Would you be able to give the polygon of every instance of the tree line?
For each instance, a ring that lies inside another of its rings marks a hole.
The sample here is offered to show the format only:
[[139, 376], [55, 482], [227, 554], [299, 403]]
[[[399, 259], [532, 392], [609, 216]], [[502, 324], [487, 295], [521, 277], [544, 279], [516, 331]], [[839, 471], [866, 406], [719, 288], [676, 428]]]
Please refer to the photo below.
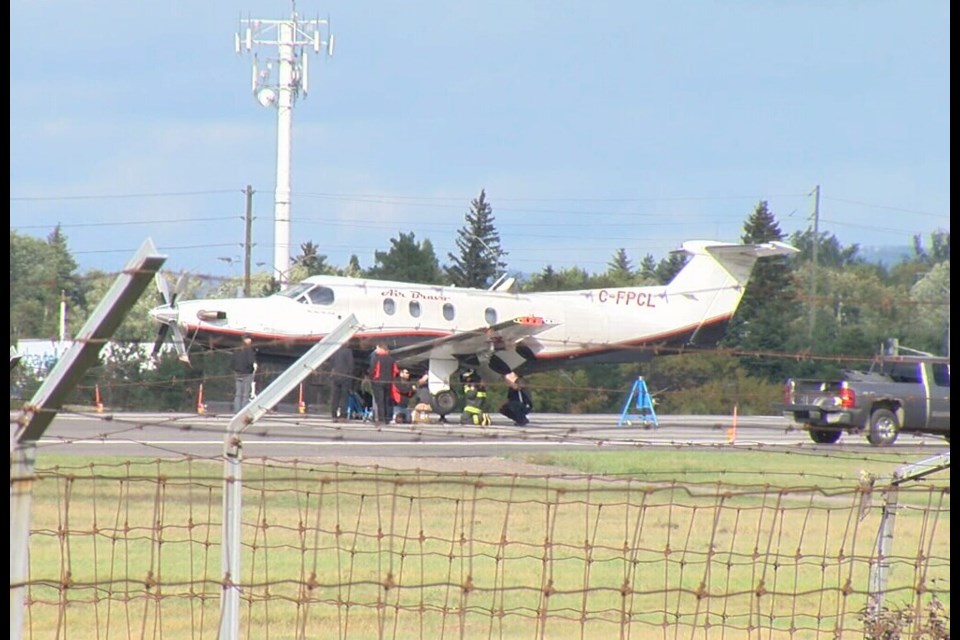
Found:
[[[787, 377], [836, 376], [841, 369], [863, 367], [890, 338], [925, 352], [949, 356], [949, 231], [938, 231], [927, 239], [914, 235], [913, 256], [891, 267], [869, 262], [859, 254], [859, 244], [844, 245], [830, 232], [803, 231], [786, 236], [764, 200], [745, 216], [741, 242], [786, 241], [801, 250], [796, 255], [759, 261], [719, 348], [708, 351], [691, 350], [629, 364], [586, 366], [530, 376], [538, 412], [619, 412], [637, 376], [643, 376], [662, 413], [729, 413], [735, 405], [742, 414], [769, 414], [782, 394], [782, 383]], [[356, 254], [343, 266], [332, 266], [313, 241], [304, 242], [292, 261], [291, 282], [311, 275], [331, 274], [486, 289], [509, 270], [508, 253], [503, 250], [492, 207], [484, 190], [470, 204], [445, 265], [441, 265], [430, 239], [418, 240], [413, 232], [399, 232], [387, 249], [375, 251], [372, 266], [363, 269]], [[229, 397], [231, 381], [224, 353], [197, 354], [190, 369], [168, 354], [146, 367], [139, 344], [152, 342], [157, 330], [146, 311], [160, 303], [153, 291], [146, 293], [116, 331], [110, 352], [79, 386], [73, 404], [88, 404], [94, 388], [100, 389], [108, 406], [148, 409], [191, 410], [201, 382], [209, 397]], [[61, 306], [66, 308], [70, 328], [76, 332], [113, 282], [114, 275], [94, 270], [81, 274], [59, 225], [44, 240], [11, 231], [10, 340], [59, 337]], [[647, 253], [636, 267], [622, 247], [612, 255], [604, 272], [590, 273], [579, 267], [556, 269], [549, 264], [531, 275], [514, 274], [520, 291], [529, 292], [665, 284], [684, 266], [684, 257], [675, 253], [659, 260]], [[237, 295], [241, 279], [215, 279], [187, 276], [184, 297]], [[44, 373], [21, 369], [11, 373], [11, 395], [27, 398], [38, 385]], [[269, 295], [279, 289], [275, 278], [262, 273], [252, 275], [254, 295]]]

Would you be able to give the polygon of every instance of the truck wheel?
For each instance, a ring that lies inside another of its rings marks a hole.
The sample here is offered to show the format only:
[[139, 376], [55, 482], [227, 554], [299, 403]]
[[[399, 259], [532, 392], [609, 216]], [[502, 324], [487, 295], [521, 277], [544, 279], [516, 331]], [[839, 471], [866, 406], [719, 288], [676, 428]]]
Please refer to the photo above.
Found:
[[446, 389], [434, 395], [431, 402], [434, 412], [443, 417], [450, 413], [455, 409], [457, 401], [457, 396], [452, 390]]
[[808, 432], [811, 438], [815, 443], [822, 444], [832, 444], [837, 442], [843, 434], [839, 428], [829, 429], [813, 427], [808, 427]]
[[881, 408], [873, 411], [870, 417], [869, 431], [867, 437], [870, 444], [874, 446], [887, 446], [891, 445], [896, 441], [899, 431], [899, 426], [898, 421], [894, 413], [890, 410]]

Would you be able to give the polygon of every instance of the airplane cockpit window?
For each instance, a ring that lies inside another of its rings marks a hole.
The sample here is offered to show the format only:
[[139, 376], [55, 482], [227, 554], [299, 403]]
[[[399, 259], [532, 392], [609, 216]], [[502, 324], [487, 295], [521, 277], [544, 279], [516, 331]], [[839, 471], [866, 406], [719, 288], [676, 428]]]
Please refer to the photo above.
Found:
[[455, 318], [455, 311], [454, 306], [450, 303], [445, 303], [442, 309], [443, 315], [446, 320], [451, 321]]
[[383, 306], [384, 312], [388, 315], [394, 315], [396, 308], [395, 301], [391, 298], [385, 298], [383, 302]]
[[412, 317], [419, 317], [421, 314], [421, 307], [419, 301], [410, 301], [409, 306], [409, 312]]
[[[296, 299], [315, 285], [308, 283], [300, 283], [287, 289], [277, 292], [277, 295], [288, 297], [292, 299]], [[306, 298], [301, 300], [301, 302], [307, 302]]]
[[308, 296], [313, 304], [322, 305], [328, 305], [333, 304], [335, 296], [333, 290], [327, 287], [318, 286], [308, 292]]
[[492, 325], [496, 324], [497, 320], [497, 313], [495, 309], [488, 307], [485, 311], [485, 320], [487, 324]]

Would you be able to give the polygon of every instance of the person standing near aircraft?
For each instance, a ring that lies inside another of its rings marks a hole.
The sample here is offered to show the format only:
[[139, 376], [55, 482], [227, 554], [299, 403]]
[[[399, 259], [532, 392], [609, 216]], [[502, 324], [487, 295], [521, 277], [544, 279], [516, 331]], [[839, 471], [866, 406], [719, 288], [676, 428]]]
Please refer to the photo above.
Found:
[[376, 347], [370, 357], [370, 377], [373, 388], [373, 395], [375, 423], [380, 424], [388, 423], [391, 415], [391, 397], [393, 388], [399, 372], [399, 368], [386, 343], [382, 341], [377, 343]]
[[330, 374], [330, 397], [331, 415], [334, 421], [341, 421], [347, 417], [347, 408], [349, 396], [353, 386], [354, 372], [354, 357], [351, 343], [347, 343], [338, 350], [332, 358]]
[[232, 410], [236, 413], [251, 400], [256, 362], [256, 352], [252, 345], [252, 337], [245, 333], [242, 337], [242, 346], [231, 355], [231, 368], [234, 374], [235, 382], [235, 393]]

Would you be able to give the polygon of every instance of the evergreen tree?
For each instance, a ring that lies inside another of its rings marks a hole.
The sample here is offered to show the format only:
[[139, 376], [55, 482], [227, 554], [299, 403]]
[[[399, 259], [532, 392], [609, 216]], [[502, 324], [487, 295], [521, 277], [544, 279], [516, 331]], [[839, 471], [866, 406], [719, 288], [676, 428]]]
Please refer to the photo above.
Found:
[[655, 270], [655, 277], [659, 284], [665, 285], [669, 283], [685, 265], [690, 257], [678, 251], [677, 253], [670, 253], [667, 258], [661, 260]]
[[[755, 266], [739, 306], [727, 329], [724, 345], [743, 351], [765, 353], [781, 353], [787, 350], [796, 331], [795, 321], [804, 310], [795, 298], [793, 291], [790, 258], [783, 256], [762, 258]], [[742, 239], [743, 243], [758, 243], [783, 240], [784, 235], [766, 201], [761, 201], [745, 224]], [[782, 381], [787, 372], [783, 359], [766, 357], [747, 357], [742, 359], [743, 366], [755, 376], [765, 378], [770, 382]]]
[[633, 284], [635, 273], [631, 262], [624, 248], [619, 248], [608, 264], [608, 269], [607, 274], [616, 286], [628, 286]]
[[551, 265], [547, 265], [540, 273], [533, 275], [525, 285], [523, 290], [532, 292], [543, 291], [562, 291], [562, 278], [554, 269]]
[[360, 265], [359, 260], [356, 254], [351, 254], [347, 267], [343, 271], [342, 275], [350, 277], [360, 277], [363, 275], [363, 271]]
[[376, 251], [374, 265], [365, 273], [369, 278], [432, 284], [441, 284], [443, 279], [441, 270], [432, 244], [429, 239], [417, 244], [414, 232], [407, 234], [400, 232], [398, 238], [391, 238], [391, 248], [388, 252]]
[[597, 278], [591, 276], [583, 269], [579, 267], [573, 267], [559, 271], [555, 271], [552, 266], [547, 266], [539, 273], [531, 277], [524, 287], [525, 291], [535, 292], [558, 291], [570, 291], [593, 288], [597, 288]]
[[640, 264], [639, 273], [646, 282], [658, 282], [657, 271], [657, 263], [653, 255], [648, 253], [644, 257]]
[[466, 225], [458, 231], [456, 244], [460, 254], [447, 253], [451, 263], [446, 269], [446, 274], [453, 285], [460, 287], [487, 288], [502, 270], [507, 266], [501, 259], [507, 254], [500, 247], [500, 237], [494, 226], [494, 219], [491, 206], [486, 200], [485, 191], [481, 190], [479, 197], [471, 201], [471, 210], [465, 216]]
[[316, 275], [333, 274], [335, 270], [330, 265], [326, 264], [326, 256], [319, 254], [319, 247], [311, 241], [300, 244], [301, 254], [293, 258], [292, 262], [294, 266], [302, 267], [306, 272], [306, 277]]

